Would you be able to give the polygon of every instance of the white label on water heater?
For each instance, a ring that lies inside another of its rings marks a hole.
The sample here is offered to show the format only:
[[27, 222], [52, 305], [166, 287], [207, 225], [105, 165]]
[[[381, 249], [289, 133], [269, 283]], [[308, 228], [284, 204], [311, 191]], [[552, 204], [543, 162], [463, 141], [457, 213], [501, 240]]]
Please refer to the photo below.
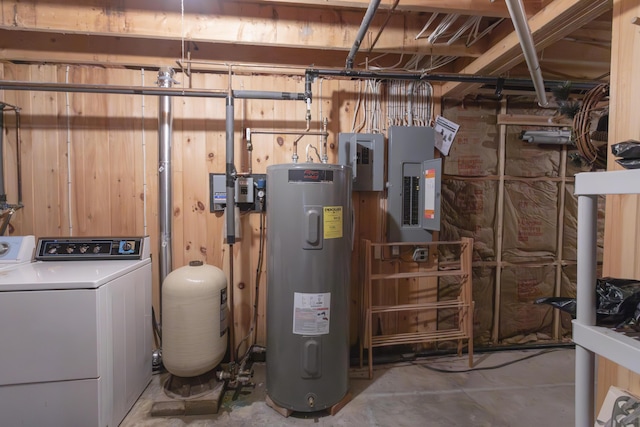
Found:
[[294, 292], [294, 299], [293, 322], [293, 333], [301, 335], [318, 335], [329, 334], [330, 316], [330, 303], [331, 293], [302, 293]]

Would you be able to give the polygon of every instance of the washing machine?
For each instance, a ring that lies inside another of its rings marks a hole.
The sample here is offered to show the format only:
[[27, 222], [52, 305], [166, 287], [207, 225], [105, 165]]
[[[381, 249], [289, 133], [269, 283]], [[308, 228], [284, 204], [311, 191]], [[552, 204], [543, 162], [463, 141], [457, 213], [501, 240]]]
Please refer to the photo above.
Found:
[[25, 236], [0, 236], [0, 271], [11, 269], [22, 264], [32, 262], [35, 248], [35, 236], [31, 235]]
[[0, 426], [37, 426], [62, 427], [83, 426], [111, 427], [118, 426], [151, 380], [152, 339], [151, 296], [152, 276], [148, 237], [124, 237], [120, 238], [39, 238], [35, 252], [35, 261], [12, 266], [0, 271]]

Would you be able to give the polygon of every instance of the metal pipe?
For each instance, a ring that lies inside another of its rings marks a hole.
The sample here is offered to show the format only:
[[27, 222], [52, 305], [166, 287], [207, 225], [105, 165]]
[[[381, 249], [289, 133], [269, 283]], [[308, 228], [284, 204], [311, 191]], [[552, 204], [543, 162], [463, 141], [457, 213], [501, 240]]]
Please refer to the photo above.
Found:
[[351, 49], [346, 60], [346, 69], [352, 69], [355, 56], [359, 49], [361, 43], [368, 29], [380, 3], [380, 0], [371, 0], [361, 24]]
[[325, 117], [323, 120], [323, 129], [322, 142], [323, 142], [321, 147], [322, 153], [321, 158], [321, 162], [326, 164], [328, 162], [327, 147], [328, 131], [327, 133], [328, 119]]
[[385, 28], [398, 5], [399, 4], [399, 0], [394, 0], [394, 2], [392, 6], [388, 11], [387, 17], [383, 23], [380, 27], [376, 36], [371, 44], [367, 53], [369, 53], [370, 54], [377, 43], [384, 29]]
[[231, 362], [235, 361], [234, 349], [235, 345], [234, 294], [234, 264], [233, 245], [235, 242], [235, 184], [236, 172], [234, 162], [234, 101], [232, 89], [232, 69], [230, 65], [228, 72], [228, 95], [226, 99], [226, 145], [225, 149], [226, 153], [226, 208], [225, 212], [226, 220], [227, 242], [229, 246], [229, 271], [228, 294], [229, 318], [229, 326], [230, 354]]
[[287, 92], [273, 92], [265, 91], [243, 90], [233, 90], [232, 94], [234, 98], [243, 99], [252, 99], [275, 100], [306, 100], [305, 93]]
[[292, 162], [297, 164], [298, 160], [298, 153], [297, 151], [298, 143], [302, 138], [303, 136], [309, 132], [311, 123], [311, 117], [310, 110], [307, 110], [306, 126], [305, 133], [300, 134], [294, 141], [293, 143], [293, 147]]
[[17, 181], [18, 203], [19, 208], [23, 207], [22, 175], [21, 156], [21, 123], [20, 108], [15, 107], [16, 135], [16, 158], [17, 166], [16, 164], [17, 174]]
[[7, 199], [5, 190], [4, 175], [4, 146], [4, 111], [5, 105], [0, 103], [0, 208], [6, 205]]
[[312, 82], [314, 78], [308, 71], [305, 71], [305, 97], [308, 104], [308, 109], [310, 109], [310, 105], [312, 100]]
[[[229, 272], [228, 295], [229, 320], [228, 324], [229, 332], [230, 356], [231, 363], [235, 361], [235, 333], [234, 310], [234, 266], [233, 243], [229, 243]], [[232, 206], [231, 210], [233, 210], [233, 202]], [[229, 205], [227, 203], [227, 208]]]
[[[158, 175], [159, 185], [158, 189], [159, 195], [159, 215], [160, 249], [159, 253], [160, 287], [160, 304], [162, 307], [162, 285], [165, 278], [172, 271], [172, 244], [171, 240], [172, 226], [172, 183], [171, 152], [172, 130], [172, 97], [163, 94], [159, 99], [158, 128], [158, 148], [159, 152]], [[168, 67], [164, 67], [159, 69], [157, 84], [163, 88], [170, 88], [173, 82], [174, 70]], [[160, 314], [160, 325], [162, 325], [162, 308]]]
[[232, 97], [228, 95], [226, 106], [226, 194], [226, 209], [225, 213], [227, 221], [226, 220], [227, 243], [231, 244], [235, 243], [235, 223], [234, 212], [235, 190], [235, 180], [236, 172], [234, 164], [234, 102]]
[[277, 130], [257, 130], [251, 129], [251, 134], [259, 134], [282, 135], [298, 135], [323, 136], [328, 133], [324, 131], [307, 131], [303, 130], [299, 131]]
[[524, 57], [526, 61], [534, 86], [538, 100], [538, 104], [542, 107], [548, 106], [548, 102], [546, 98], [545, 87], [532, 36], [528, 23], [524, 7], [521, 0], [506, 0], [509, 13], [520, 42]]
[[247, 160], [248, 164], [247, 173], [249, 176], [252, 175], [252, 155], [253, 147], [251, 142], [247, 140], [247, 147], [246, 145], [247, 155]]
[[[248, 98], [252, 96], [262, 96], [258, 99], [288, 100], [286, 99], [305, 100], [307, 104], [311, 102], [311, 80], [319, 76], [327, 76], [370, 79], [419, 80], [430, 81], [472, 83], [478, 84], [497, 85], [499, 77], [493, 76], [481, 76], [458, 74], [395, 73], [386, 72], [322, 69], [306, 69], [305, 94], [296, 93], [292, 98], [282, 92], [238, 91], [232, 92], [240, 98]], [[0, 90], [15, 90], [92, 93], [168, 96], [200, 97], [207, 98], [226, 98], [229, 93], [222, 91], [191, 89], [162, 88], [131, 86], [99, 85], [81, 84], [28, 82], [0, 80]], [[505, 90], [513, 87], [522, 88], [532, 88], [532, 81], [528, 79], [507, 78], [503, 80]], [[580, 82], [572, 82], [572, 89], [577, 92], [591, 90], [600, 83]], [[559, 80], [549, 80], [544, 82], [545, 88], [550, 90], [566, 82]]]
[[[92, 93], [117, 94], [147, 95], [168, 96], [204, 97], [225, 98], [227, 92], [221, 91], [190, 89], [163, 87], [119, 86], [115, 85], [98, 85], [86, 84], [64, 83], [53, 83], [10, 81], [2, 80], [0, 83], [0, 88], [6, 90], [18, 90], [41, 91]], [[158, 74], [162, 73], [162, 69], [160, 69]]]
[[5, 111], [19, 110], [20, 108], [14, 105], [6, 103], [7, 102], [1, 101], [0, 100], [0, 105], [2, 105], [2, 108], [7, 110]]
[[[576, 318], [574, 323], [587, 326], [592, 326], [596, 324], [596, 294], [594, 290], [597, 277], [596, 265], [597, 255], [597, 196], [589, 195], [578, 195], [578, 217], [577, 252], [577, 297]], [[576, 344], [575, 355], [576, 359], [575, 370], [575, 399], [576, 405], [575, 412], [576, 426], [594, 425], [594, 409], [595, 357], [594, 353]]]
[[[82, 84], [54, 83], [29, 82], [0, 80], [0, 89], [7, 90], [17, 90], [40, 91], [95, 93], [145, 95], [168, 96], [203, 97], [206, 98], [225, 98], [229, 95], [229, 91], [193, 89], [186, 89], [166, 87], [150, 87]], [[242, 90], [238, 91], [232, 91], [233, 98], [252, 99], [285, 100], [307, 100], [306, 93], [286, 92], [258, 91], [249, 91]]]
[[[453, 82], [477, 84], [497, 85], [500, 80], [504, 89], [515, 88], [532, 88], [533, 84], [530, 79], [518, 78], [502, 78], [498, 76], [488, 76], [461, 74], [433, 74], [421, 73], [371, 71], [342, 70], [330, 69], [306, 69], [306, 75], [310, 78], [314, 78], [322, 76], [329, 77], [338, 77], [366, 79], [395, 80], [407, 81], [416, 80], [434, 82]], [[597, 86], [600, 83], [584, 82], [572, 82], [572, 90], [579, 92], [587, 91]], [[544, 82], [545, 89], [551, 89], [566, 83], [565, 81], [557, 80], [548, 80]]]
[[0, 226], [0, 236], [3, 236], [5, 233], [10, 221], [12, 217], [16, 211], [17, 210], [12, 207], [0, 216], [1, 221]]
[[[258, 134], [281, 135], [298, 135], [298, 137], [294, 140], [293, 145], [293, 149], [292, 162], [296, 164], [299, 158], [297, 152], [298, 142], [305, 136], [321, 136], [324, 138], [328, 138], [328, 133], [326, 129], [326, 123], [323, 131], [310, 131], [310, 118], [308, 119], [306, 129], [302, 131], [273, 130], [257, 130], [251, 129], [250, 132], [252, 134]], [[326, 149], [325, 154], [323, 157], [326, 156]], [[326, 145], [326, 139], [325, 142]]]

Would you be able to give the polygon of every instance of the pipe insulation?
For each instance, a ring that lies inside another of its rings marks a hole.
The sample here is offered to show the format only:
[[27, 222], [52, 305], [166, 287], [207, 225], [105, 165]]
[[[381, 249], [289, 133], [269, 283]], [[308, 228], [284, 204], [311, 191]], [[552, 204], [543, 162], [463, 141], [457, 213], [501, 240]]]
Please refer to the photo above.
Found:
[[379, 6], [381, 1], [379, 0], [371, 0], [364, 17], [353, 44], [351, 49], [346, 60], [346, 69], [352, 69], [355, 56], [359, 49], [361, 43], [368, 29]]
[[234, 292], [234, 261], [233, 246], [235, 242], [235, 184], [236, 172], [234, 164], [234, 100], [231, 89], [231, 72], [229, 78], [229, 92], [226, 102], [226, 145], [225, 149], [226, 155], [226, 197], [227, 203], [225, 209], [226, 222], [227, 242], [229, 249], [229, 277], [228, 286], [229, 328], [229, 339], [231, 351], [230, 354], [231, 362], [235, 362], [235, 357], [233, 349], [235, 348], [235, 337]]
[[[172, 181], [171, 152], [172, 130], [172, 97], [162, 94], [159, 98], [158, 129], [158, 148], [159, 152], [158, 163], [159, 220], [160, 244], [159, 259], [160, 281], [160, 306], [162, 306], [162, 284], [172, 269], [172, 245], [171, 241], [172, 227]], [[174, 72], [172, 68], [164, 67], [158, 71], [158, 85], [162, 88], [170, 88], [173, 83]], [[160, 315], [160, 324], [162, 324], [162, 309]]]
[[538, 100], [538, 104], [542, 107], [549, 106], [546, 97], [545, 87], [532, 35], [528, 23], [522, 0], [506, 0], [507, 7], [516, 32], [518, 36], [531, 77]]
[[226, 214], [226, 221], [227, 243], [231, 245], [235, 243], [235, 214], [234, 210], [235, 190], [235, 178], [236, 172], [234, 164], [234, 98], [228, 95], [226, 103], [226, 188], [226, 200], [230, 202], [226, 204], [225, 216]]

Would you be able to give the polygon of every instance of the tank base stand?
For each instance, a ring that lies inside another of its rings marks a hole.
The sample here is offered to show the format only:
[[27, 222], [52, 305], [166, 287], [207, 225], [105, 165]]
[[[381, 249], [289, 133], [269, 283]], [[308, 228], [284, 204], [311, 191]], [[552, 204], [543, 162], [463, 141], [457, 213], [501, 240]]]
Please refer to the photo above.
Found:
[[224, 382], [217, 382], [212, 390], [207, 393], [196, 398], [190, 398], [187, 400], [180, 398], [172, 398], [166, 397], [162, 400], [153, 402], [150, 412], [151, 417], [183, 416], [200, 415], [210, 415], [217, 414], [224, 394]]
[[329, 408], [329, 414], [333, 416], [337, 414], [340, 410], [350, 402], [352, 398], [352, 394], [348, 391], [347, 393], [340, 402], [337, 403]]
[[[350, 402], [352, 398], [352, 395], [349, 391], [343, 398], [343, 399], [337, 403], [333, 405], [327, 409], [330, 415], [333, 416], [337, 414], [340, 410]], [[271, 398], [267, 395], [265, 399], [266, 404], [280, 414], [285, 417], [289, 417], [294, 411], [280, 406], [273, 402]]]
[[273, 402], [269, 396], [267, 395], [265, 399], [267, 405], [272, 408], [281, 415], [285, 417], [289, 417], [293, 412], [292, 410], [282, 407]]

